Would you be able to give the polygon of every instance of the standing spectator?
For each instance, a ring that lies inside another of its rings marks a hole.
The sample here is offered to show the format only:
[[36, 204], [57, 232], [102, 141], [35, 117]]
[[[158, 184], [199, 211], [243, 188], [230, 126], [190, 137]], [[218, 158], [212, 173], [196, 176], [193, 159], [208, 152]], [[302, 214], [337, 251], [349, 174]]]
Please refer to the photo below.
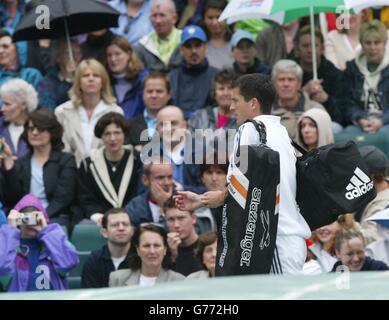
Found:
[[114, 0], [109, 2], [108, 2], [113, 8], [120, 12], [120, 15], [118, 21], [118, 27], [110, 29], [112, 32], [125, 38], [130, 42], [133, 46], [137, 44], [140, 39], [144, 36], [148, 34], [152, 31], [152, 26], [151, 22], [149, 18], [151, 9], [151, 4], [152, 0]]
[[131, 239], [134, 232], [129, 215], [121, 208], [113, 208], [106, 211], [102, 220], [102, 226], [101, 233], [107, 240], [107, 244], [100, 249], [93, 251], [84, 265], [81, 278], [82, 288], [99, 288], [108, 287], [110, 273], [115, 271], [129, 268], [129, 255], [131, 244]]
[[210, 0], [204, 3], [202, 24], [209, 40], [207, 48], [207, 58], [211, 66], [219, 69], [232, 67], [233, 61], [234, 61], [231, 52], [231, 46], [229, 41], [231, 36], [231, 34], [226, 25], [218, 20], [220, 16], [227, 4], [227, 0]]
[[319, 103], [324, 106], [330, 115], [333, 122], [335, 122], [333, 126], [335, 134], [342, 131], [343, 119], [339, 104], [339, 98], [342, 93], [342, 73], [328, 60], [324, 56], [324, 39], [320, 29], [315, 29], [317, 70], [318, 80], [313, 80], [312, 45], [310, 26], [308, 25], [303, 27], [297, 32], [295, 40], [295, 51], [297, 58], [295, 59], [299, 64], [303, 70], [303, 80], [302, 82], [303, 90], [309, 95], [310, 99]]
[[165, 202], [163, 209], [169, 230], [167, 237], [169, 246], [172, 254], [172, 259], [174, 262], [173, 270], [187, 276], [192, 273], [197, 271], [202, 270], [201, 261], [196, 257], [195, 252], [199, 243], [199, 236], [196, 231], [195, 227], [196, 221], [196, 215], [194, 211], [182, 211], [177, 208], [173, 200], [171, 199]]
[[183, 110], [186, 119], [190, 118], [193, 112], [210, 104], [210, 90], [216, 69], [210, 66], [206, 58], [207, 46], [207, 38], [203, 30], [197, 26], [192, 25], [185, 27], [182, 33], [180, 49], [184, 59], [183, 63], [181, 67], [170, 71], [169, 78], [172, 88], [172, 101]]
[[74, 153], [78, 167], [82, 160], [91, 154], [91, 150], [101, 146], [101, 140], [94, 138], [94, 128], [99, 118], [106, 113], [113, 111], [123, 114], [123, 110], [116, 104], [116, 99], [113, 97], [109, 78], [104, 66], [94, 59], [88, 59], [82, 61], [78, 66], [76, 70], [73, 84], [69, 94], [71, 99], [55, 109], [55, 114], [64, 129], [64, 135], [63, 139], [65, 146], [65, 150]]
[[334, 136], [332, 130], [332, 125], [330, 117], [326, 111], [318, 108], [313, 108], [303, 113], [299, 119], [297, 124], [298, 128], [298, 133], [296, 137], [296, 142], [307, 150], [312, 150], [322, 146], [334, 143]]
[[215, 231], [207, 231], [209, 232], [199, 235], [199, 242], [196, 254], [198, 259], [202, 262], [203, 270], [192, 273], [187, 276], [186, 280], [193, 279], [206, 279], [210, 278], [215, 277], [216, 256], [217, 252], [217, 235]]
[[379, 239], [377, 224], [373, 221], [366, 220], [371, 216], [383, 210], [389, 206], [389, 177], [387, 176], [388, 162], [388, 158], [381, 150], [374, 146], [368, 145], [360, 148], [359, 150], [364, 161], [368, 169], [370, 177], [377, 192], [377, 196], [373, 200], [369, 202], [363, 210], [360, 218], [361, 226], [361, 230], [364, 236], [366, 245]]
[[352, 133], [367, 132], [371, 133], [380, 132], [389, 132], [389, 84], [388, 80], [389, 74], [389, 51], [386, 47], [388, 36], [386, 28], [381, 22], [375, 20], [371, 22], [363, 24], [360, 30], [360, 39], [362, 47], [362, 51], [357, 55], [355, 59], [347, 63], [344, 77], [345, 91], [343, 95], [343, 101], [342, 106], [348, 126], [344, 131]]
[[[61, 227], [55, 223], [49, 224], [49, 217], [44, 207], [36, 197], [28, 193], [18, 202], [13, 210], [9, 213], [8, 220], [8, 225], [2, 225], [0, 228], [0, 283], [6, 291], [11, 292], [51, 290], [63, 290], [67, 289], [66, 274], [79, 263], [77, 252], [73, 245], [69, 242], [65, 233]], [[35, 220], [35, 224], [31, 225], [20, 224], [23, 215], [29, 215], [30, 218]]]
[[303, 72], [300, 66], [295, 62], [291, 60], [280, 60], [274, 65], [272, 73], [272, 79], [277, 95], [273, 108], [272, 114], [281, 117], [281, 122], [286, 128], [290, 137], [295, 140], [298, 135], [298, 127], [297, 125], [299, 117], [305, 112], [315, 108], [325, 110], [323, 106], [309, 98], [308, 94], [301, 90]]
[[[142, 146], [148, 143], [154, 135], [157, 125], [157, 115], [160, 110], [167, 105], [171, 97], [170, 88], [170, 84], [166, 74], [154, 71], [145, 77], [143, 84], [143, 100], [145, 105], [145, 109], [143, 113], [132, 119], [131, 124], [129, 138], [130, 136], [130, 143], [134, 145], [136, 149], [140, 150]], [[146, 130], [147, 134], [144, 133]]]
[[53, 60], [55, 61], [55, 65], [48, 68], [47, 74], [40, 83], [38, 87], [39, 101], [40, 106], [54, 110], [55, 108], [69, 99], [68, 93], [73, 83], [76, 68], [81, 58], [80, 45], [75, 41], [71, 41], [71, 48], [74, 60], [72, 62], [69, 57], [69, 51], [67, 42], [65, 38], [54, 40], [52, 47]]
[[163, 204], [172, 196], [175, 186], [175, 182], [173, 179], [173, 172], [172, 165], [164, 159], [154, 157], [148, 160], [150, 162], [143, 165], [143, 171], [142, 182], [146, 189], [144, 192], [134, 198], [126, 205], [125, 209], [129, 213], [132, 222], [135, 227], [139, 227], [143, 223], [158, 223], [165, 226], [165, 219], [162, 210]]
[[178, 67], [182, 61], [178, 48], [180, 43], [181, 31], [174, 27], [177, 20], [177, 15], [175, 5], [172, 0], [154, 0], [152, 3], [150, 19], [155, 30], [143, 37], [135, 48], [137, 54], [144, 64], [147, 69], [159, 71], [168, 71], [172, 68]]
[[0, 32], [0, 85], [14, 78], [20, 78], [33, 85], [36, 90], [39, 84], [42, 79], [42, 75], [37, 69], [25, 67], [27, 58], [26, 52], [27, 50], [27, 46], [26, 42], [21, 42], [13, 43], [11, 36], [12, 36], [11, 30], [3, 29]]
[[340, 271], [349, 271], [353, 272], [364, 271], [378, 271], [389, 270], [388, 265], [381, 261], [375, 260], [365, 255], [365, 241], [363, 236], [361, 232], [356, 230], [351, 229], [341, 231], [336, 234], [335, 249], [338, 260], [333, 267], [332, 272]]
[[96, 124], [94, 131], [95, 136], [103, 141], [104, 147], [93, 150], [90, 157], [86, 158], [81, 164], [78, 174], [78, 189], [80, 204], [84, 217], [97, 222], [110, 207], [119, 208], [123, 206], [135, 196], [137, 191], [138, 177], [138, 173], [141, 165], [139, 155], [130, 145], [124, 146], [125, 137], [128, 135], [129, 124], [123, 116], [115, 112], [109, 112], [101, 117]]
[[257, 55], [259, 59], [272, 68], [276, 62], [282, 59], [292, 59], [294, 56], [294, 39], [297, 32], [299, 28], [300, 20], [296, 20], [294, 21], [280, 25], [276, 23], [270, 26], [259, 33], [256, 39], [256, 43]]
[[106, 48], [106, 59], [107, 69], [111, 78], [112, 88], [119, 105], [121, 106], [127, 119], [131, 119], [142, 113], [145, 107], [142, 97], [143, 85], [144, 78], [147, 74], [147, 71], [143, 69], [143, 66], [133, 49], [130, 43], [123, 37], [115, 36]]
[[109, 287], [126, 286], [153, 286], [159, 283], [182, 280], [185, 278], [183, 275], [171, 270], [171, 258], [165, 230], [160, 226], [153, 224], [147, 224], [139, 227], [135, 232], [133, 238], [132, 245], [135, 249], [136, 253], [132, 254], [129, 261], [130, 269], [119, 270], [111, 273], [109, 283]]
[[81, 44], [82, 60], [94, 58], [102, 64], [104, 64], [105, 60], [106, 52], [106, 48], [111, 42], [114, 35], [109, 29], [100, 29], [102, 30], [93, 31], [88, 33], [85, 41]]
[[7, 143], [3, 140], [3, 144], [4, 150], [0, 157], [2, 161], [2, 171], [4, 178], [3, 191], [6, 187], [5, 198], [5, 204], [8, 208], [12, 208], [19, 199], [24, 195], [28, 193], [34, 194], [40, 201], [45, 209], [46, 209], [51, 221], [59, 223], [63, 225], [68, 225], [71, 218], [71, 207], [75, 201], [76, 179], [76, 165], [73, 155], [61, 151], [63, 146], [62, 139], [62, 128], [55, 116], [50, 110], [44, 109], [38, 109], [30, 114], [25, 124], [23, 136], [27, 140], [31, 151], [24, 156], [14, 161], [11, 150]]
[[359, 34], [362, 21], [362, 12], [356, 15], [345, 14], [343, 19], [348, 19], [349, 26], [341, 29], [337, 29], [330, 32], [327, 36], [325, 43], [325, 57], [335, 65], [340, 70], [344, 71], [346, 67], [346, 62], [354, 59], [358, 51], [360, 51], [361, 47], [359, 38]]
[[233, 65], [235, 72], [240, 75], [248, 74], [252, 73], [256, 73], [271, 74], [271, 68], [259, 60], [256, 56], [255, 40], [251, 33], [247, 31], [241, 30], [237, 30], [232, 36], [231, 41], [232, 53], [235, 61]]
[[29, 113], [33, 112], [37, 108], [38, 102], [38, 95], [33, 86], [21, 79], [12, 79], [0, 87], [0, 94], [3, 105], [1, 109], [2, 115], [0, 119], [0, 136], [4, 138], [10, 149], [13, 155], [19, 158], [25, 155], [28, 150], [27, 142], [22, 136], [25, 124], [28, 118]]

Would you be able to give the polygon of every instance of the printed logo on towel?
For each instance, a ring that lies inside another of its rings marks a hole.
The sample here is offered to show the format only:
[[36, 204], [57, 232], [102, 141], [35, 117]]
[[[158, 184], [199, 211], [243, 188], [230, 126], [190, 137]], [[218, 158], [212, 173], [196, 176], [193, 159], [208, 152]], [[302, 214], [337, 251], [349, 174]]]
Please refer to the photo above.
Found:
[[359, 167], [357, 167], [354, 172], [354, 174], [351, 178], [349, 183], [346, 188], [347, 191], [345, 195], [346, 199], [351, 200], [352, 200], [361, 196], [365, 194], [373, 188], [373, 183], [370, 178], [370, 177], [365, 174]]
[[244, 239], [241, 240], [240, 245], [242, 251], [241, 255], [240, 266], [246, 265], [248, 267], [250, 266], [251, 258], [251, 254], [253, 247], [253, 243], [258, 215], [258, 207], [260, 203], [261, 199], [261, 189], [253, 188], [251, 201], [249, 209], [249, 216], [248, 221], [246, 225], [246, 231]]

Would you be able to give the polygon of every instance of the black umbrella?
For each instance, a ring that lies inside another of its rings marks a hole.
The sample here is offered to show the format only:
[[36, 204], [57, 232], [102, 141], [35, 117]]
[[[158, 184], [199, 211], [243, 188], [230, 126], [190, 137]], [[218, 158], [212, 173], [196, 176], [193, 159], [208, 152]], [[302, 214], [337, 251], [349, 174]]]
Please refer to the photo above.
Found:
[[[70, 36], [81, 34], [106, 28], [114, 27], [118, 27], [118, 17], [121, 14], [105, 2], [96, 0], [42, 0], [36, 8], [30, 11], [23, 16], [16, 28], [12, 37], [13, 41], [47, 39], [53, 39], [65, 36], [68, 41], [70, 58], [73, 59], [70, 48]], [[45, 13], [48, 13], [47, 19], [49, 22], [49, 28], [45, 28]], [[39, 6], [46, 6], [41, 9], [39, 11]]]

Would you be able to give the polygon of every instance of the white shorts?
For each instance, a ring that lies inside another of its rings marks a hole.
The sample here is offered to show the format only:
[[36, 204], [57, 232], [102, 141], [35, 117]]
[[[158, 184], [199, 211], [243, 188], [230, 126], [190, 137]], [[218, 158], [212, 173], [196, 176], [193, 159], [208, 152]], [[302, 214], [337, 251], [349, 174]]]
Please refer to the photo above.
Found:
[[274, 255], [270, 274], [295, 275], [303, 275], [303, 267], [306, 259], [307, 251], [306, 244], [305, 240], [301, 237], [297, 236], [283, 236], [277, 235], [275, 252]]

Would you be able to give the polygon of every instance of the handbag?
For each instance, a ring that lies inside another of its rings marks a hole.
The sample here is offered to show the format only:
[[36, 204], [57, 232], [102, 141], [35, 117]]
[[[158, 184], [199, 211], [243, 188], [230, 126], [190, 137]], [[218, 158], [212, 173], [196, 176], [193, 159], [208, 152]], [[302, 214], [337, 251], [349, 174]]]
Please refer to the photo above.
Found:
[[353, 212], [369, 203], [376, 197], [376, 191], [374, 187], [373, 182], [369, 176], [368, 170], [354, 142], [350, 141], [343, 143], [329, 144], [310, 151], [308, 152], [292, 140], [292, 145], [303, 155], [297, 158], [296, 165], [296, 172], [297, 188], [296, 199], [302, 215], [312, 230], [313, 230], [332, 223], [337, 219], [339, 215]]
[[[263, 123], [252, 122], [260, 134], [261, 146], [239, 146], [231, 159], [232, 167], [232, 173], [228, 190], [228, 195], [222, 210], [221, 217], [218, 221], [218, 237], [216, 267], [216, 276], [222, 276], [252, 274], [265, 274], [270, 272], [275, 246], [278, 221], [278, 200], [280, 177], [280, 171], [279, 154], [265, 145], [266, 141], [266, 132]], [[243, 154], [246, 159], [247, 166], [244, 171], [241, 161], [239, 166], [235, 163], [239, 155], [242, 159]]]

